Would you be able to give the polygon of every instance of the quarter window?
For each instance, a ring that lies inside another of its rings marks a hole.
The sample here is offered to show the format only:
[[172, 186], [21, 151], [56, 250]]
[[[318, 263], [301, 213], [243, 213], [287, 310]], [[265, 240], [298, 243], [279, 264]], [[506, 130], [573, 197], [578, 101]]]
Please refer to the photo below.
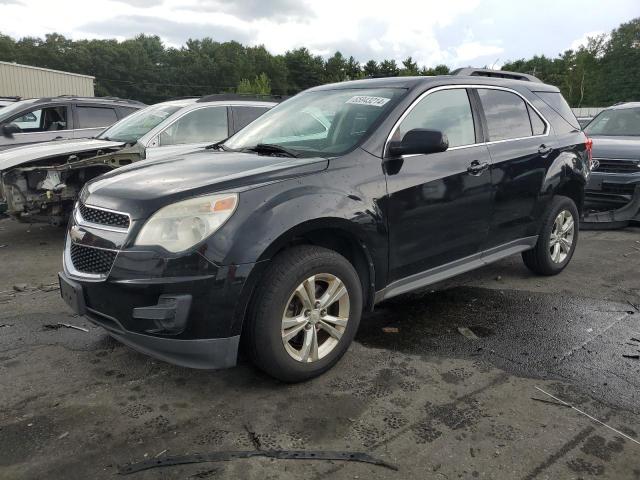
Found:
[[235, 116], [234, 126], [236, 131], [240, 130], [260, 116], [265, 113], [269, 109], [266, 107], [249, 107], [240, 106], [231, 108], [234, 110]]
[[399, 142], [407, 132], [413, 129], [428, 129], [439, 130], [447, 135], [450, 147], [470, 145], [475, 143], [475, 132], [472, 111], [466, 89], [452, 89], [434, 92], [420, 100], [402, 121], [391, 139]]
[[118, 119], [115, 110], [111, 108], [79, 106], [77, 108], [78, 128], [91, 128], [104, 127], [114, 124]]
[[227, 111], [227, 107], [209, 107], [195, 110], [186, 114], [170, 126], [160, 134], [160, 146], [213, 142], [219, 141], [228, 137]]
[[532, 122], [529, 117], [527, 106], [524, 100], [516, 94], [501, 90], [478, 89], [479, 94], [487, 123], [489, 136], [489, 141], [495, 141], [527, 137], [532, 136]]
[[546, 129], [546, 125], [540, 116], [529, 106], [527, 106], [529, 114], [531, 120], [531, 124], [533, 132], [533, 135], [543, 135]]

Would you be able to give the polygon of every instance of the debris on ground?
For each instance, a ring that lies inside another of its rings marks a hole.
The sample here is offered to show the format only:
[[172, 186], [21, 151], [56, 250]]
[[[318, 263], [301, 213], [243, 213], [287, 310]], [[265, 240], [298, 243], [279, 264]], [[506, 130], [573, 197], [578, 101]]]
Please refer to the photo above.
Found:
[[532, 400], [540, 402], [549, 404], [563, 407], [567, 408], [570, 406], [563, 403], [558, 402], [554, 401], [547, 400], [534, 397], [530, 397]]
[[60, 322], [56, 324], [46, 324], [42, 326], [46, 330], [57, 330], [63, 327], [82, 331], [87, 333], [90, 331], [89, 330], [83, 327], [78, 326], [70, 324]]
[[640, 445], [640, 441], [622, 432], [590, 415], [574, 406], [549, 393], [542, 389], [537, 386], [534, 387], [542, 393], [574, 410], [582, 415], [599, 424], [611, 430], [617, 434], [639, 445]]
[[636, 359], [640, 359], [640, 354], [623, 354], [621, 355], [625, 358]]
[[55, 282], [55, 283], [44, 284], [40, 284], [38, 288], [40, 290], [46, 292], [54, 291], [59, 290], [59, 283]]
[[5, 248], [9, 245], [5, 244], [2, 244], [1, 243], [0, 248]]
[[4, 328], [11, 327], [14, 325], [12, 324], [0, 324], [0, 328]]
[[466, 337], [467, 338], [473, 340], [478, 340], [479, 338], [472, 330], [466, 327], [458, 327], [457, 329], [459, 333]]
[[122, 475], [126, 475], [153, 468], [189, 464], [211, 462], [220, 462], [246, 458], [261, 457], [292, 460], [314, 460], [347, 461], [366, 463], [383, 467], [397, 471], [399, 467], [363, 452], [316, 451], [294, 450], [254, 450], [252, 451], [222, 451], [206, 453], [197, 453], [159, 458], [154, 458], [137, 463], [119, 466], [118, 473]]
[[58, 440], [62, 440], [63, 439], [69, 435], [69, 431], [65, 432], [58, 436]]
[[27, 290], [28, 288], [28, 284], [24, 283], [16, 283], [18, 284], [14, 284], [13, 287], [14, 291], [19, 292], [23, 292]]
[[397, 327], [383, 327], [382, 330], [385, 333], [399, 333], [399, 328]]

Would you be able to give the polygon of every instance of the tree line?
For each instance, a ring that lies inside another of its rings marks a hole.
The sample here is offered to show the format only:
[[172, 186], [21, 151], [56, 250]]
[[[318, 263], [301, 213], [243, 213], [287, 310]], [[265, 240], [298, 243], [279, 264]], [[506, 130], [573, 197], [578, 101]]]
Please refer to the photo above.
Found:
[[[95, 91], [97, 96], [117, 96], [152, 103], [176, 97], [223, 93], [291, 95], [310, 87], [326, 83], [379, 76], [436, 75], [449, 74], [448, 65], [419, 66], [410, 56], [398, 64], [394, 59], [361, 63], [352, 56], [347, 57], [339, 51], [327, 59], [313, 54], [306, 48], [293, 49], [281, 55], [273, 55], [263, 46], [245, 46], [235, 41], [217, 42], [211, 38], [191, 39], [179, 48], [165, 46], [158, 36], [142, 34], [124, 41], [110, 40], [73, 40], [53, 32], [43, 38], [31, 37], [16, 39], [0, 33], [0, 60], [96, 76]], [[558, 86], [572, 106], [599, 106], [640, 98], [640, 17], [622, 25], [609, 34], [589, 39], [588, 44], [575, 50], [568, 50], [554, 58], [536, 56], [507, 63], [502, 69], [534, 74], [546, 82]]]

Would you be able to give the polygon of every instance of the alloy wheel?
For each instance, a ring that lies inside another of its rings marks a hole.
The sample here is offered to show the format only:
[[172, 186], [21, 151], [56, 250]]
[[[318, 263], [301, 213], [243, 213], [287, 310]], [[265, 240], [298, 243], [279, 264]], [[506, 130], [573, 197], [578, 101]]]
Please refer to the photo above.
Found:
[[350, 307], [349, 295], [346, 287], [342, 281], [334, 275], [326, 273], [320, 273], [306, 278], [292, 293], [283, 312], [281, 330], [283, 343], [286, 351], [294, 359], [300, 362], [307, 363], [318, 361], [330, 353], [338, 344], [345, 331], [349, 319]]
[[575, 223], [572, 214], [567, 210], [562, 210], [557, 216], [554, 222], [550, 236], [549, 249], [551, 260], [555, 263], [562, 263], [567, 257], [571, 251], [573, 245], [575, 230]]

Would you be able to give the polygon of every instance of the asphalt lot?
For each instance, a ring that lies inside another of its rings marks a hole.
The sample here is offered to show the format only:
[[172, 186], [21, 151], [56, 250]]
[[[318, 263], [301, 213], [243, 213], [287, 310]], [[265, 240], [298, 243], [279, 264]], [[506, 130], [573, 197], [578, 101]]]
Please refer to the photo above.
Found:
[[[123, 346], [84, 319], [71, 316], [54, 286], [61, 256], [63, 229], [0, 220], [0, 479], [98, 479], [115, 477], [118, 464], [171, 455], [234, 449], [291, 449], [364, 451], [397, 465], [400, 471], [354, 462], [251, 459], [168, 467], [129, 475], [133, 479], [206, 478], [293, 479], [347, 478], [388, 479], [428, 478], [571, 479], [640, 479], [640, 446], [564, 406], [532, 399], [552, 400], [534, 388], [538, 386], [632, 437], [640, 440], [640, 360], [621, 355], [639, 353], [640, 315], [640, 228], [614, 232], [583, 232], [571, 266], [560, 276], [545, 279], [531, 275], [516, 256], [423, 292], [395, 298], [364, 317], [356, 342], [338, 365], [322, 377], [303, 384], [284, 386], [243, 362], [235, 369], [215, 372], [188, 370], [150, 359]], [[87, 328], [89, 332], [54, 327], [59, 321]], [[457, 327], [468, 327], [478, 338], [463, 336]]]

